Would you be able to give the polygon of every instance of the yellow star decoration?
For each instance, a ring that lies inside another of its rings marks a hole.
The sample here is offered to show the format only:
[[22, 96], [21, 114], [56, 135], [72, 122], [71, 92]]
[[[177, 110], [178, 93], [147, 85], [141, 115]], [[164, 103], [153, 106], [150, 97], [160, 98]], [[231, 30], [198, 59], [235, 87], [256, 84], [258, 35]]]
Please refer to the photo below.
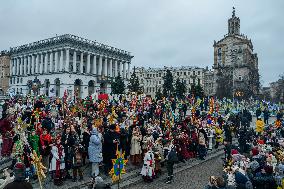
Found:
[[46, 176], [44, 172], [44, 170], [48, 169], [44, 166], [43, 165], [41, 161], [42, 160], [42, 156], [40, 156], [42, 155], [38, 156], [35, 150], [33, 150], [33, 153], [31, 155], [32, 160], [32, 164], [35, 166], [36, 170], [40, 185], [40, 188], [42, 189], [42, 185], [41, 181], [45, 178], [46, 178]]
[[125, 153], [121, 153], [118, 149], [118, 147], [117, 146], [116, 154], [117, 158], [116, 159], [112, 159], [113, 167], [109, 173], [112, 177], [112, 181], [113, 183], [120, 180], [121, 179], [121, 175], [126, 173], [125, 168], [125, 166], [128, 160], [124, 159], [124, 157]]

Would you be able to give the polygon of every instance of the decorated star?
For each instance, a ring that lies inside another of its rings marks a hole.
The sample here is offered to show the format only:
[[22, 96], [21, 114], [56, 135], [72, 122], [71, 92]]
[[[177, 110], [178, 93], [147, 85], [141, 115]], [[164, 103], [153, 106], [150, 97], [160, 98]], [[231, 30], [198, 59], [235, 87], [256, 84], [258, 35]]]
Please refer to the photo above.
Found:
[[126, 173], [125, 168], [125, 166], [128, 160], [127, 161], [124, 157], [125, 153], [121, 153], [118, 149], [118, 148], [117, 146], [116, 154], [117, 158], [116, 159], [112, 159], [113, 167], [109, 173], [112, 177], [112, 181], [115, 182], [120, 180], [121, 179], [121, 175]]

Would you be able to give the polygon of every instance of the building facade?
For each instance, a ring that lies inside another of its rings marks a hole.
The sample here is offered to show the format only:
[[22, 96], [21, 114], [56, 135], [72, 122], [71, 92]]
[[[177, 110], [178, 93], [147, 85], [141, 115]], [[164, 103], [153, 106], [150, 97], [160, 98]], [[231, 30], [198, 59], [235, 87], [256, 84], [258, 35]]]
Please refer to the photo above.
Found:
[[[258, 56], [254, 51], [252, 41], [244, 35], [240, 33], [240, 19], [235, 14], [235, 9], [233, 8], [232, 16], [228, 21], [228, 33], [220, 40], [218, 42], [214, 41], [214, 67], [213, 65], [215, 77], [218, 79], [218, 74], [231, 74], [232, 82], [232, 96], [241, 95], [257, 95], [259, 91], [259, 83], [258, 60]], [[219, 86], [215, 86], [216, 91]]]
[[131, 61], [133, 57], [129, 52], [116, 48], [69, 34], [66, 34], [24, 45], [16, 47], [10, 49], [10, 70], [11, 74], [10, 83], [10, 87], [16, 93], [29, 94], [27, 93], [41, 94], [45, 94], [49, 96], [56, 96], [61, 97], [66, 90], [70, 96], [75, 95], [83, 98], [96, 92], [111, 93], [111, 80], [115, 77], [120, 74], [125, 81], [129, 78]]
[[186, 90], [188, 95], [190, 88], [192, 84], [196, 84], [194, 85], [200, 84], [207, 93], [209, 91], [205, 89], [203, 87], [207, 86], [208, 81], [205, 81], [205, 75], [211, 72], [213, 75], [213, 72], [203, 68], [188, 66], [182, 66], [180, 67], [174, 67], [152, 68], [147, 68], [141, 67], [135, 68], [136, 75], [138, 76], [140, 83], [143, 89], [145, 94], [154, 97], [156, 93], [160, 88], [162, 92], [162, 89], [164, 81], [163, 77], [166, 75], [166, 70], [170, 70], [172, 74], [174, 79], [174, 84], [178, 77], [182, 83], [183, 82], [184, 82], [186, 86], [187, 90]]
[[7, 92], [9, 88], [9, 84], [10, 70], [10, 57], [7, 51], [4, 51], [0, 52], [0, 95], [5, 95]]

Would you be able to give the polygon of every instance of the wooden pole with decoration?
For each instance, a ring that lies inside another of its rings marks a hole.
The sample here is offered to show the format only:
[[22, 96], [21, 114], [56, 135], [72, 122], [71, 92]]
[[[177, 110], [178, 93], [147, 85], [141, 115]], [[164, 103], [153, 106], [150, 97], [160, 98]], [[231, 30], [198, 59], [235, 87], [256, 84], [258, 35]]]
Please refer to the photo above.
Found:
[[121, 153], [118, 149], [118, 145], [117, 143], [116, 158], [117, 159], [112, 159], [113, 167], [109, 173], [111, 176], [112, 174], [112, 181], [113, 183], [117, 182], [118, 186], [118, 189], [120, 188], [120, 185], [121, 175], [126, 173], [125, 166], [128, 160], [127, 161], [124, 157], [125, 153]]
[[43, 189], [42, 185], [42, 181], [45, 177], [46, 179], [46, 176], [44, 172], [44, 170], [48, 169], [44, 166], [43, 165], [41, 161], [42, 160], [42, 156], [40, 156], [42, 155], [38, 156], [35, 150], [33, 150], [33, 153], [31, 155], [32, 160], [32, 164], [35, 166], [39, 182], [40, 186], [40, 189]]

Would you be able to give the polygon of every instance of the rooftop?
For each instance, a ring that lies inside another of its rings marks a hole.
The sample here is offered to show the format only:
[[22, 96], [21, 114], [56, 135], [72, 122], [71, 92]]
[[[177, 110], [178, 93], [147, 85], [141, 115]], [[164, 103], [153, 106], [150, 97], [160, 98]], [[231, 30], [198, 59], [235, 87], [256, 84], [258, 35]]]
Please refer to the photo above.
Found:
[[131, 56], [131, 53], [127, 51], [107, 45], [100, 43], [95, 40], [95, 41], [90, 40], [80, 37], [70, 34], [66, 34], [58, 36], [38, 41], [23, 45], [15, 47], [11, 47], [10, 50], [11, 53], [16, 52], [18, 52], [24, 50], [28, 50], [35, 47], [41, 47], [45, 45], [54, 44], [60, 42], [77, 42], [83, 44], [89, 45], [89, 46], [98, 48], [115, 52]]

